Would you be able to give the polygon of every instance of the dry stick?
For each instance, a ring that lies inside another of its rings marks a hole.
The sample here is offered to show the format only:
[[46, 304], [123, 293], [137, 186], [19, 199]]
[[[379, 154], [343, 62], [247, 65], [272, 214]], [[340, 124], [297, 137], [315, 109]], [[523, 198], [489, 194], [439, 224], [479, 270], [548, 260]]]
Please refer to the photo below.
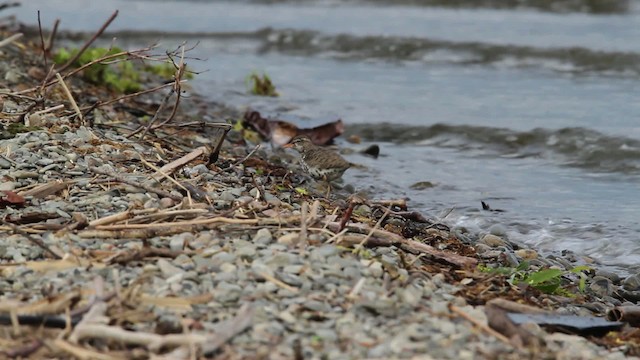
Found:
[[182, 201], [183, 197], [179, 195], [176, 195], [166, 191], [131, 180], [126, 178], [122, 176], [109, 171], [103, 170], [96, 167], [89, 167], [89, 170], [95, 173], [104, 175], [109, 176], [119, 182], [134, 186], [145, 190], [151, 192], [155, 193], [162, 197], [167, 197], [172, 199], [176, 201]]
[[61, 76], [59, 72], [57, 72], [56, 75], [58, 81], [62, 87], [72, 106], [77, 115], [81, 125], [85, 125], [84, 123], [84, 119], [80, 110], [78, 106], [69, 89]]
[[367, 235], [361, 242], [361, 243], [354, 247], [354, 252], [362, 249], [364, 245], [371, 237], [376, 230], [380, 228], [381, 224], [384, 220], [389, 214], [389, 210], [387, 210], [381, 217]]
[[94, 360], [122, 360], [122, 357], [116, 357], [109, 355], [86, 349], [82, 347], [74, 345], [60, 338], [53, 340], [49, 345], [53, 348], [69, 354], [78, 359], [85, 360], [93, 359]]
[[180, 81], [184, 72], [184, 54], [185, 50], [183, 45], [182, 47], [181, 60], [179, 65], [176, 70], [174, 77], [174, 85], [171, 90], [164, 99], [151, 120], [147, 125], [140, 137], [139, 141], [142, 141], [157, 119], [159, 115], [166, 105], [170, 97], [174, 93], [176, 93], [176, 101], [173, 109], [171, 113], [167, 119], [158, 126], [161, 126], [171, 121], [176, 115], [180, 100], [181, 96], [181, 88]]
[[289, 285], [269, 274], [265, 272], [264, 272], [257, 274], [266, 280], [276, 285], [293, 293], [298, 293], [299, 289]]
[[144, 137], [150, 128], [157, 120], [159, 114], [163, 111], [174, 92], [173, 86], [170, 91], [165, 96], [159, 106], [154, 115], [147, 125], [146, 127], [141, 127], [129, 134], [125, 137], [129, 138], [144, 130], [143, 134], [140, 137], [139, 141], [142, 141]]
[[193, 202], [192, 198], [191, 191], [167, 174], [166, 174], [161, 171], [158, 168], [147, 161], [140, 154], [140, 159], [143, 164], [149, 167], [154, 170], [158, 173], [159, 172], [162, 176], [166, 178], [185, 191], [187, 195], [188, 204], [192, 207], [193, 206]]
[[58, 110], [64, 108], [64, 105], [62, 104], [58, 104], [60, 105], [53, 106], [33, 113], [32, 115], [41, 115]]
[[243, 158], [240, 160], [230, 165], [226, 168], [221, 171], [225, 172], [229, 170], [235, 166], [239, 165], [243, 163], [250, 157], [258, 150], [262, 147], [260, 146], [262, 145], [258, 144]]
[[307, 227], [306, 218], [308, 209], [308, 205], [306, 201], [302, 203], [300, 219], [301, 225], [301, 230], [299, 238], [299, 242], [300, 250], [302, 251], [307, 242]]
[[60, 20], [59, 18], [54, 21], [54, 24], [52, 30], [50, 34], [47, 43], [47, 47], [46, 45], [45, 50], [48, 54], [53, 48], [53, 47], [59, 24], [60, 24]]
[[38, 26], [39, 30], [39, 34], [41, 42], [42, 54], [45, 68], [48, 67], [46, 50], [45, 48], [45, 44], [42, 29], [40, 13], [40, 10], [37, 11]]
[[476, 326], [508, 345], [513, 346], [509, 339], [502, 334], [473, 318], [466, 313], [460, 308], [452, 304], [449, 304], [449, 310], [475, 325]]
[[[195, 149], [189, 153], [163, 166], [157, 170], [157, 174], [153, 176], [155, 181], [159, 182], [161, 177], [166, 176], [170, 174], [192, 161], [203, 155], [207, 154], [208, 150], [204, 145]], [[158, 175], [162, 175], [159, 179]]]
[[28, 232], [24, 231], [14, 224], [7, 222], [3, 219], [0, 219], [0, 223], [10, 227], [14, 233], [16, 233], [25, 236], [28, 240], [48, 253], [55, 259], [59, 260], [63, 257], [52, 250], [40, 239], [34, 237], [30, 234]]
[[94, 221], [89, 222], [88, 227], [94, 227], [100, 225], [105, 225], [125, 220], [130, 219], [132, 214], [130, 210], [126, 210], [126, 211], [119, 213], [114, 214], [97, 219], [93, 220]]
[[181, 98], [181, 92], [182, 94], [180, 81], [184, 75], [186, 64], [185, 66], [184, 59], [185, 49], [183, 44], [182, 49], [180, 62], [176, 70], [174, 77], [174, 90], [177, 96], [172, 112], [166, 120], [159, 124], [153, 127], [154, 128], [160, 127], [165, 125], [171, 121], [175, 117]]
[[[96, 230], [124, 230], [147, 229], [154, 229], [164, 227], [176, 227], [184, 225], [190, 226], [195, 225], [206, 225], [215, 223], [240, 224], [258, 224], [262, 221], [268, 222], [274, 219], [235, 219], [223, 217], [215, 217], [213, 218], [194, 220], [146, 224], [136, 224], [110, 225], [96, 226]], [[271, 222], [275, 224], [277, 222], [273, 221]]]
[[[97, 102], [90, 106], [83, 108], [85, 115], [97, 108], [121, 101], [127, 99], [139, 96], [144, 94], [153, 92], [173, 85], [172, 83], [167, 83], [153, 88], [144, 90], [129, 94], [118, 97], [104, 102]], [[183, 80], [184, 83], [188, 80]]]
[[93, 42], [103, 33], [110, 24], [117, 16], [120, 11], [116, 10], [95, 34], [81, 47], [79, 51], [57, 70], [58, 73], [62, 72], [71, 66], [79, 58]]
[[0, 42], [0, 47], [3, 47], [9, 44], [22, 37], [24, 35], [21, 33], [17, 33], [1, 41]]

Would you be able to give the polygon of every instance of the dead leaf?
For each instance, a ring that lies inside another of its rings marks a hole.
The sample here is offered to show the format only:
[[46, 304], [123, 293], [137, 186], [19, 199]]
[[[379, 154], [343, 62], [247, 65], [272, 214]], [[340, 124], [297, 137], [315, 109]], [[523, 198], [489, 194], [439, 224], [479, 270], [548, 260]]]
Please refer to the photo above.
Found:
[[0, 208], [4, 208], [7, 206], [15, 206], [20, 207], [24, 206], [25, 202], [25, 198], [23, 196], [19, 195], [12, 191], [8, 190], [1, 191], [2, 195], [0, 197]]

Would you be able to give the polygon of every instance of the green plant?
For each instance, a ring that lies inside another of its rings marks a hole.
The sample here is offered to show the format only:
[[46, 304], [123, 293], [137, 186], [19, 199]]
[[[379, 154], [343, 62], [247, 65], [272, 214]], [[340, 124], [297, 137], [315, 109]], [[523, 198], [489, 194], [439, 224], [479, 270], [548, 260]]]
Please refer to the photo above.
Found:
[[[110, 63], [95, 63], [83, 70], [83, 77], [90, 82], [97, 84], [105, 84], [110, 88], [121, 93], [128, 93], [138, 91], [142, 88], [140, 82], [140, 73], [127, 59], [125, 55], [121, 55], [110, 59]], [[117, 54], [124, 51], [117, 47], [108, 48], [94, 47], [89, 47], [73, 62], [72, 66], [81, 67], [104, 57]], [[65, 64], [78, 54], [78, 49], [69, 50], [62, 48], [54, 55], [53, 60], [56, 64]]]
[[276, 90], [275, 86], [268, 75], [264, 73], [262, 76], [254, 72], [247, 77], [246, 82], [249, 89], [250, 93], [254, 95], [275, 97], [279, 96]]
[[530, 264], [525, 260], [515, 268], [507, 267], [490, 268], [486, 266], [479, 266], [479, 271], [502, 275], [508, 277], [508, 282], [513, 285], [525, 284], [548, 294], [553, 294], [567, 296], [573, 296], [573, 294], [566, 289], [573, 284], [571, 282], [565, 283], [562, 280], [575, 273], [579, 278], [577, 287], [580, 292], [584, 292], [586, 288], [587, 275], [583, 272], [591, 270], [588, 266], [578, 266], [568, 270], [549, 268], [537, 270], [529, 270]]

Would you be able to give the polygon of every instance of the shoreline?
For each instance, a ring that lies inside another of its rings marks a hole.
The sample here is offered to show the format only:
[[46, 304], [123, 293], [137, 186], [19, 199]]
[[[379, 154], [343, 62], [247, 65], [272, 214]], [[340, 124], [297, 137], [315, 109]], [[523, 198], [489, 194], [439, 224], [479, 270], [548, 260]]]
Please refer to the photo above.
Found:
[[[189, 341], [197, 344], [198, 351], [224, 358], [430, 358], [534, 358], [564, 355], [568, 358], [624, 358], [620, 350], [634, 351], [633, 347], [609, 351], [577, 336], [546, 333], [538, 328], [532, 332], [544, 345], [538, 348], [503, 340], [459, 315], [464, 313], [486, 327], [488, 321], [483, 304], [494, 298], [508, 299], [566, 313], [603, 315], [606, 309], [623, 303], [611, 295], [624, 289], [635, 297], [634, 275], [623, 280], [602, 270], [587, 271], [584, 293], [577, 291], [579, 276], [569, 279], [572, 268], [588, 264], [574, 254], [554, 259], [539, 258], [534, 249], [523, 249], [503, 238], [506, 230], [497, 228], [478, 240], [435, 227], [429, 219], [410, 219], [411, 209], [370, 200], [328, 199], [299, 194], [285, 161], [268, 149], [255, 151], [232, 129], [215, 162], [208, 164], [207, 149], [174, 170], [173, 181], [155, 170], [211, 144], [200, 126], [160, 127], [143, 141], [130, 140], [131, 124], [144, 125], [143, 116], [153, 116], [166, 98], [157, 93], [127, 99], [88, 112], [94, 127], [79, 127], [67, 95], [53, 84], [44, 104], [47, 110], [63, 103], [65, 109], [51, 110], [31, 119], [31, 97], [2, 95], [4, 126], [25, 117], [42, 127], [1, 141], [0, 169], [5, 190], [2, 231], [7, 239], [0, 249], [3, 316], [56, 316], [62, 321], [65, 310], [77, 311], [70, 337], [55, 339], [60, 330], [31, 352], [32, 356], [78, 356], [83, 351], [123, 356], [170, 352], [188, 359]], [[38, 47], [8, 45], [4, 50], [5, 87], [14, 92], [40, 83], [33, 76], [42, 65]], [[550, 267], [562, 270], [561, 288], [576, 292], [577, 298], [546, 294], [533, 287], [507, 283], [510, 274], [499, 274], [490, 267], [516, 270], [525, 258], [534, 268], [523, 269], [523, 276]], [[183, 101], [173, 122], [188, 123], [197, 118], [224, 119], [234, 111]], [[71, 93], [81, 107], [88, 106], [87, 93], [103, 102], [113, 97], [111, 92], [72, 76], [68, 78]], [[36, 339], [29, 327], [6, 327], [21, 334], [0, 339], [6, 348], [26, 350]], [[108, 326], [87, 315], [92, 311], [109, 317]], [[342, 227], [340, 221], [351, 203], [353, 212]], [[182, 335], [173, 344], [165, 334]], [[170, 105], [160, 116], [171, 114]], [[144, 85], [154, 86], [152, 77]]]

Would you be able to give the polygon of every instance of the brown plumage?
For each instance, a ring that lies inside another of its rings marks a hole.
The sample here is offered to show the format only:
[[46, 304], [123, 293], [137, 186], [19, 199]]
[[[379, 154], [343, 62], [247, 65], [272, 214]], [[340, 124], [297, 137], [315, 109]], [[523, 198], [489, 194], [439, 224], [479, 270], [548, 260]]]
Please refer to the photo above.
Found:
[[324, 180], [328, 182], [340, 178], [349, 167], [351, 167], [351, 163], [347, 161], [337, 153], [330, 149], [318, 146], [313, 143], [310, 138], [304, 135], [300, 135], [291, 140], [291, 142], [283, 147], [296, 149], [301, 154], [301, 163], [305, 171], [310, 174], [313, 178]]

